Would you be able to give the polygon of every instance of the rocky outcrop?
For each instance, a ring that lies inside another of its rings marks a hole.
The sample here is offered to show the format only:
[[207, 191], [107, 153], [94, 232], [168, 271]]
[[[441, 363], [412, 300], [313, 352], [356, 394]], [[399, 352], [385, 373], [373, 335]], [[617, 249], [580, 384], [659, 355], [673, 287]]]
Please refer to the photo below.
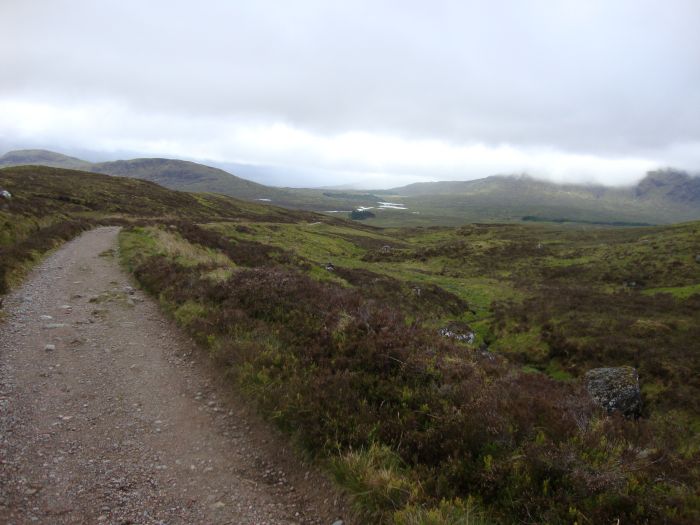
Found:
[[593, 369], [587, 372], [585, 376], [586, 387], [592, 399], [609, 413], [619, 411], [626, 417], [637, 417], [641, 414], [642, 404], [638, 374], [635, 368], [627, 366], [611, 367]]
[[476, 339], [476, 335], [466, 323], [457, 321], [453, 321], [446, 326], [438, 330], [439, 335], [451, 339], [469, 344], [473, 344]]

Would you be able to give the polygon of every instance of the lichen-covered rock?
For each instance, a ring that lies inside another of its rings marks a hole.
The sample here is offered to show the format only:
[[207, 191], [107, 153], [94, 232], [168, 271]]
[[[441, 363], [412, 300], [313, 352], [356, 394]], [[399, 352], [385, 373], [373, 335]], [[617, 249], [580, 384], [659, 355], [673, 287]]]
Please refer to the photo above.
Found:
[[635, 368], [627, 366], [617, 367], [598, 368], [588, 371], [585, 376], [586, 386], [592, 399], [608, 412], [619, 411], [626, 417], [637, 417], [641, 414], [642, 402], [638, 374]]
[[472, 345], [476, 339], [476, 335], [466, 323], [457, 321], [453, 321], [446, 326], [438, 330], [439, 335], [462, 342]]

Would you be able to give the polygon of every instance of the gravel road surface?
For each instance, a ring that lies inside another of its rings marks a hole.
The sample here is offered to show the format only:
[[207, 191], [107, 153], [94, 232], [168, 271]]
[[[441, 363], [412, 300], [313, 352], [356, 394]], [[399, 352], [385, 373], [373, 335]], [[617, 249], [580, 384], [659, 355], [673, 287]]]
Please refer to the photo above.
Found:
[[155, 303], [132, 285], [116, 258], [118, 228], [97, 228], [62, 246], [31, 273], [24, 285], [6, 297], [0, 323], [0, 523], [91, 524], [284, 524], [303, 523], [331, 525], [345, 513], [344, 503], [323, 475], [296, 457], [283, 437], [254, 415], [224, 384], [192, 342], [164, 317]]

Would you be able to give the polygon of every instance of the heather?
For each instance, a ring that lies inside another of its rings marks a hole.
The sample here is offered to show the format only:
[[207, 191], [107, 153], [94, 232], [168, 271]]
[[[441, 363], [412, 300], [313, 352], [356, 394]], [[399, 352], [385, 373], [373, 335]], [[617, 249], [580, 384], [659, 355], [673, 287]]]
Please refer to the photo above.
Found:
[[[522, 276], [500, 277], [518, 300], [470, 303], [461, 289], [450, 291], [436, 284], [463, 258], [493, 276], [544, 249], [524, 243], [522, 237], [542, 230], [487, 227], [490, 247], [464, 247], [471, 230], [412, 232], [419, 237], [432, 237], [432, 247], [414, 246], [405, 235], [402, 246], [381, 257], [368, 237], [384, 243], [391, 232], [358, 233], [357, 240], [341, 227], [323, 226], [328, 243], [320, 250], [319, 232], [309, 225], [263, 223], [194, 225], [184, 222], [168, 226], [170, 232], [202, 249], [232, 255], [233, 270], [222, 279], [212, 264], [187, 264], [162, 254], [153, 242], [157, 228], [137, 228], [122, 235], [123, 257], [138, 279], [206, 349], [239, 389], [256, 402], [260, 410], [327, 466], [355, 497], [358, 514], [366, 521], [391, 523], [514, 522], [536, 523], [641, 522], [693, 523], [697, 518], [697, 450], [695, 385], [683, 371], [693, 369], [693, 361], [674, 367], [670, 385], [676, 400], [660, 401], [656, 384], [666, 372], [651, 371], [659, 358], [672, 363], [676, 354], [661, 356], [654, 350], [634, 361], [635, 345], [656, 325], [641, 323], [641, 331], [625, 330], [605, 346], [600, 344], [639, 314], [675, 316], [679, 323], [666, 334], [686, 357], [693, 360], [697, 295], [681, 300], [670, 294], [654, 295], [592, 289], [577, 294], [555, 278], [536, 284], [560, 285], [558, 300], [542, 301], [543, 290], [517, 286]], [[598, 363], [634, 362], [653, 388], [646, 390], [647, 414], [637, 420], [606, 414], [593, 404], [575, 374]], [[395, 268], [363, 266], [363, 260], [430, 261], [436, 257], [444, 267], [433, 282], [414, 282]], [[438, 335], [434, 328], [449, 319], [470, 323], [479, 333], [476, 344], [464, 344]], [[574, 306], [581, 317], [603, 325], [602, 312], [616, 319], [586, 348], [574, 322]], [[315, 249], [288, 239], [296, 236], [316, 237]], [[319, 263], [334, 252], [332, 269]], [[553, 271], [528, 265], [531, 282], [535, 271]]]
[[[135, 278], [196, 341], [230, 385], [291, 437], [300, 449], [325, 467], [354, 499], [358, 522], [408, 525], [462, 523], [695, 523], [700, 520], [699, 457], [700, 224], [691, 223], [659, 227], [629, 228], [532, 223], [472, 224], [457, 227], [383, 229], [306, 212], [295, 212], [214, 195], [174, 192], [143, 181], [49, 168], [27, 167], [0, 169], [0, 184], [13, 194], [0, 210], [0, 293], [14, 285], [48, 250], [98, 224], [121, 224], [120, 257]], [[643, 407], [639, 418], [607, 413], [591, 400], [582, 378], [592, 367], [633, 366], [639, 374]]]

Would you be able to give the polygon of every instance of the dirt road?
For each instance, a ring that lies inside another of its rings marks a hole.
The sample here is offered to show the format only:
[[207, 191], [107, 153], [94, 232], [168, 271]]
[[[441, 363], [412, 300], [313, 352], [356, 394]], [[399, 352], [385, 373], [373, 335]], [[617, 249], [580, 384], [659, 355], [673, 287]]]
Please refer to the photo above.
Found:
[[53, 254], [32, 273], [21, 288], [5, 298], [4, 320], [0, 321], [0, 523], [247, 524], [333, 523], [344, 512], [329, 483], [317, 471], [301, 463], [286, 447], [284, 439], [248, 411], [218, 381], [192, 342], [165, 318], [151, 299], [131, 287], [127, 275], [120, 269], [116, 257], [117, 228], [101, 228], [82, 235]]

